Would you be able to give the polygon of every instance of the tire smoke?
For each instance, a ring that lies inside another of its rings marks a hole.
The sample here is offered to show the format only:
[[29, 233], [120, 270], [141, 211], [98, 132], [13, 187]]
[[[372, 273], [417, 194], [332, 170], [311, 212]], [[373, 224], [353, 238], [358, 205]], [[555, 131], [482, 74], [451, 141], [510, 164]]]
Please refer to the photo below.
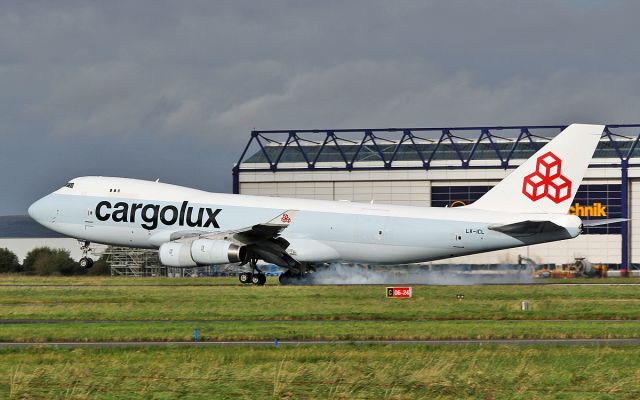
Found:
[[453, 266], [430, 268], [426, 268], [422, 266], [397, 266], [393, 267], [352, 265], [337, 263], [332, 263], [327, 268], [323, 268], [307, 275], [301, 283], [314, 285], [347, 285], [370, 284], [411, 284], [434, 285], [473, 285], [496, 284], [525, 284], [534, 282], [532, 271], [529, 267], [525, 269], [515, 269], [509, 265], [500, 266], [482, 270], [471, 270], [461, 267]]

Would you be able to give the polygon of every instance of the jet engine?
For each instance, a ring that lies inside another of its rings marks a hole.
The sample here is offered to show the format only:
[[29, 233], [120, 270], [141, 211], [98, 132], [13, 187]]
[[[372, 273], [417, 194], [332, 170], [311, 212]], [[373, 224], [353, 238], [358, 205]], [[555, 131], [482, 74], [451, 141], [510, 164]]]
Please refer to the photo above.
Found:
[[228, 241], [205, 239], [198, 239], [193, 242], [191, 246], [191, 257], [196, 263], [204, 265], [219, 264], [243, 262], [246, 258], [246, 248]]
[[169, 242], [161, 245], [159, 249], [159, 256], [160, 262], [164, 265], [174, 267], [193, 267], [198, 266], [191, 256], [191, 249], [189, 245], [177, 242]]

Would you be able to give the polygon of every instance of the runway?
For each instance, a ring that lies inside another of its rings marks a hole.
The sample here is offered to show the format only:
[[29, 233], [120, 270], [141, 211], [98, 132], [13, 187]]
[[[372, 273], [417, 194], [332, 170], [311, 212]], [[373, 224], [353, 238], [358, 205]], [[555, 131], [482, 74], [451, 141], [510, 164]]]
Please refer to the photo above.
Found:
[[[278, 342], [277, 346], [293, 347], [298, 346], [329, 345], [406, 345], [437, 346], [483, 346], [498, 345], [521, 346], [538, 346], [542, 345], [561, 346], [640, 346], [640, 338], [622, 339], [604, 339], [492, 339], [484, 340], [478, 339], [456, 340], [283, 340]], [[56, 348], [114, 348], [143, 347], [193, 347], [258, 346], [263, 347], [267, 346], [276, 347], [275, 341], [204, 341], [200, 342], [188, 341], [162, 341], [112, 342], [32, 342], [28, 343], [8, 342], [0, 342], [0, 349], [49, 347]]]

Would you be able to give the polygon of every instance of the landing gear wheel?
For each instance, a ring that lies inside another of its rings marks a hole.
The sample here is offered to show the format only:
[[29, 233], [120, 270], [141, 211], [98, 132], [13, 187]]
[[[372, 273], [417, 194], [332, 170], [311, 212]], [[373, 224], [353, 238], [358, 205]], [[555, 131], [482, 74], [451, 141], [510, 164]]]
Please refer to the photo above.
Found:
[[302, 272], [296, 271], [288, 270], [279, 276], [279, 281], [281, 285], [304, 285], [313, 284], [313, 274], [308, 272]]
[[290, 269], [279, 275], [279, 282], [281, 285], [285, 285], [290, 284], [293, 278], [293, 275]]
[[253, 274], [251, 281], [254, 285], [258, 285], [261, 286], [265, 284], [266, 282], [266, 277], [265, 275], [261, 273], [256, 273], [258, 274]]
[[91, 258], [86, 257], [82, 257], [79, 262], [80, 267], [84, 269], [87, 269], [92, 267], [94, 262], [93, 261]]
[[89, 256], [88, 258], [89, 253], [93, 250], [90, 247], [91, 242], [83, 240], [77, 240], [81, 247], [79, 248], [82, 252], [82, 257], [79, 261], [79, 264], [81, 268], [86, 269], [90, 268], [93, 266], [94, 262]]
[[246, 284], [252, 283], [253, 274], [252, 273], [244, 272], [239, 275], [239, 279], [241, 283]]

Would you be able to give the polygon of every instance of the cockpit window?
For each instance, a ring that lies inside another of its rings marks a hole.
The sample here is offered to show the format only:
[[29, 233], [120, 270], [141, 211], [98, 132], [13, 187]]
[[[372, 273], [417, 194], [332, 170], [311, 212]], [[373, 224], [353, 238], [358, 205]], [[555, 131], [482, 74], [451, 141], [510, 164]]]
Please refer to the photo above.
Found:
[[66, 185], [65, 183], [65, 187], [69, 188], [73, 188], [74, 187], [74, 183], [70, 182], [69, 181]]

